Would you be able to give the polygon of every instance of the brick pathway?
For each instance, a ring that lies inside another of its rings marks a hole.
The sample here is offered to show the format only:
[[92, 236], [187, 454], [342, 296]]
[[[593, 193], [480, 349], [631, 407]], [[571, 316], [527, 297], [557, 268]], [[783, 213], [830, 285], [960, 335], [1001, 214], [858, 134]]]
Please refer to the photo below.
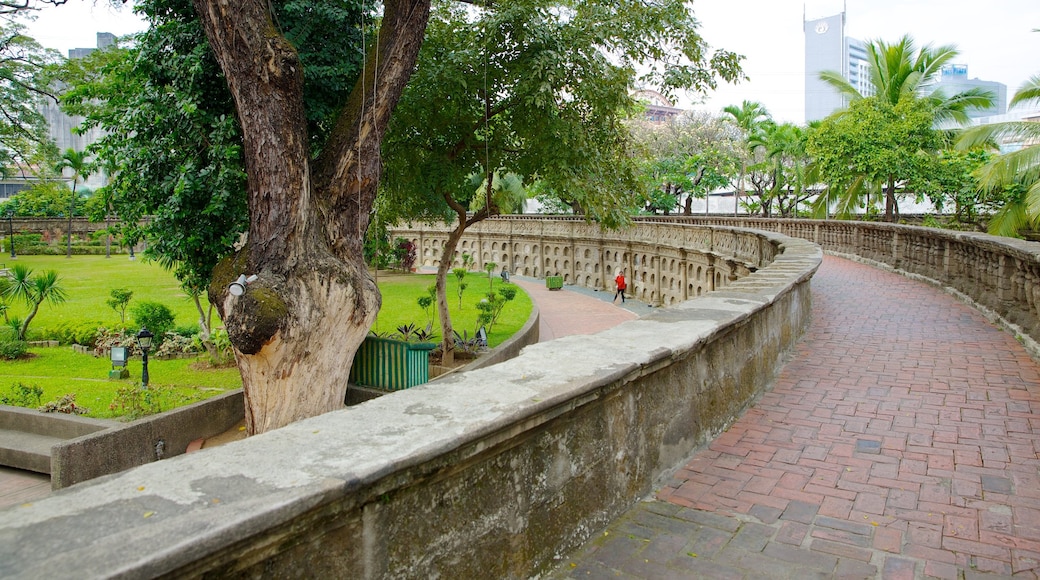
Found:
[[814, 320], [793, 361], [786, 365], [774, 388], [728, 430], [662, 483], [655, 500], [642, 502], [559, 567], [552, 577], [593, 578], [930, 578], [1037, 577], [1040, 567], [1040, 369], [1013, 337], [991, 325], [974, 310], [930, 286], [843, 259], [827, 257], [813, 282]]

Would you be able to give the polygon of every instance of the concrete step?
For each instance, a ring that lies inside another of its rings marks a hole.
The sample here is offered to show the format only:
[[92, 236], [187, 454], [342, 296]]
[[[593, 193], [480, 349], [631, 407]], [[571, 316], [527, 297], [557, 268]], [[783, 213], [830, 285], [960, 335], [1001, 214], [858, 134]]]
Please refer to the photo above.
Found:
[[50, 475], [51, 467], [51, 447], [63, 441], [62, 438], [6, 429], [0, 429], [0, 465], [3, 465]]

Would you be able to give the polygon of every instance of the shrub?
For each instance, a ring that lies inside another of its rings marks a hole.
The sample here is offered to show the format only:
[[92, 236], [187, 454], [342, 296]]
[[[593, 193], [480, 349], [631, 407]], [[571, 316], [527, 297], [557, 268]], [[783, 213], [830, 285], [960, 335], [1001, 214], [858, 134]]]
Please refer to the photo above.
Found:
[[194, 337], [200, 333], [200, 326], [196, 323], [182, 326], [178, 326], [171, 331], [178, 335], [186, 337]]
[[64, 322], [55, 327], [50, 327], [44, 328], [33, 334], [40, 340], [55, 340], [65, 344], [78, 344], [93, 347], [101, 324], [95, 321], [87, 322], [68, 322]]
[[0, 342], [0, 358], [8, 360], [15, 360], [24, 356], [25, 356], [28, 350], [28, 345], [25, 341], [13, 340]]
[[89, 409], [80, 406], [75, 403], [76, 394], [72, 393], [65, 395], [58, 399], [47, 403], [39, 408], [39, 411], [47, 413], [52, 412], [57, 412], [69, 414], [84, 414], [89, 413]]
[[94, 357], [105, 357], [109, 356], [108, 352], [114, 346], [119, 346], [126, 347], [128, 355], [139, 354], [134, 333], [125, 329], [116, 328], [110, 329], [101, 326], [97, 331], [96, 339], [94, 345]]
[[167, 332], [165, 335], [161, 344], [155, 351], [155, 356], [168, 356], [172, 355], [193, 353], [198, 352], [196, 348], [196, 343], [191, 336], [185, 336], [175, 332]]
[[43, 393], [43, 389], [37, 385], [28, 386], [20, 382], [10, 386], [8, 395], [0, 395], [0, 404], [23, 407], [36, 407], [40, 406]]
[[164, 402], [169, 409], [175, 406], [173, 389], [169, 387], [154, 386], [147, 388], [142, 388], [138, 385], [127, 385], [119, 387], [109, 409], [113, 411], [119, 411], [125, 420], [131, 421], [145, 416], [162, 412]]
[[154, 335], [154, 342], [160, 345], [167, 332], [174, 328], [174, 315], [170, 308], [160, 303], [152, 301], [142, 301], [135, 305], [132, 310], [133, 318], [136, 325], [140, 327], [147, 327]]

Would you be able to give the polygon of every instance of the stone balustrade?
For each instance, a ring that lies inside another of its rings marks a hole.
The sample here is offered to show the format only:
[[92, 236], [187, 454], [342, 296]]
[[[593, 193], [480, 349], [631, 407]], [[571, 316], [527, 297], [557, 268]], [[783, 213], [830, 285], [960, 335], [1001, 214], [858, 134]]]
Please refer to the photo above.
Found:
[[[482, 264], [492, 260], [532, 276], [556, 271], [577, 283], [606, 287], [611, 269], [625, 267], [641, 298], [670, 306], [592, 336], [573, 336], [529, 346], [511, 360], [413, 388], [217, 448], [181, 455], [64, 489], [47, 499], [0, 511], [0, 578], [30, 578], [242, 576], [368, 578], [526, 578], [543, 572], [652, 490], [653, 482], [723, 430], [771, 383], [808, 324], [811, 314], [810, 280], [823, 258], [817, 245], [779, 234], [677, 224], [641, 224], [628, 232], [603, 232], [579, 221], [494, 219], [465, 239]], [[410, 229], [421, 245], [423, 263], [434, 264], [441, 233]]]
[[[664, 222], [645, 227], [611, 231], [581, 220], [555, 220], [507, 218], [482, 221], [467, 229], [456, 248], [453, 267], [461, 265], [461, 254], [471, 254], [479, 271], [489, 262], [514, 274], [533, 277], [562, 276], [564, 283], [602, 290], [612, 290], [617, 270], [625, 271], [631, 297], [656, 306], [670, 306], [724, 287], [771, 263], [777, 249], [770, 242], [753, 233], [730, 228], [690, 227], [682, 224]], [[449, 231], [448, 226], [422, 225], [392, 229], [392, 235], [409, 239], [417, 246], [417, 264], [424, 266], [439, 266]]]
[[973, 232], [964, 232], [896, 224], [832, 220], [788, 220], [712, 217], [685, 217], [681, 218], [647, 218], [644, 222], [681, 223], [720, 227], [748, 228], [776, 232], [814, 242], [828, 252], [899, 272], [937, 285], [965, 300], [1016, 336], [1036, 359], [1040, 356], [1040, 243]]

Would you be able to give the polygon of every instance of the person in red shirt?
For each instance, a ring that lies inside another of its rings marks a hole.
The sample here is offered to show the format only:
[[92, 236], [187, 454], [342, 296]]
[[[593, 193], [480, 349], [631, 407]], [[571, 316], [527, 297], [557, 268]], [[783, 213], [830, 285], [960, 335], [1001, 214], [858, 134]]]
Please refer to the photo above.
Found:
[[618, 269], [615, 281], [617, 290], [614, 300], [615, 303], [619, 295], [623, 304], [625, 301], [625, 297], [626, 281], [622, 270]]

